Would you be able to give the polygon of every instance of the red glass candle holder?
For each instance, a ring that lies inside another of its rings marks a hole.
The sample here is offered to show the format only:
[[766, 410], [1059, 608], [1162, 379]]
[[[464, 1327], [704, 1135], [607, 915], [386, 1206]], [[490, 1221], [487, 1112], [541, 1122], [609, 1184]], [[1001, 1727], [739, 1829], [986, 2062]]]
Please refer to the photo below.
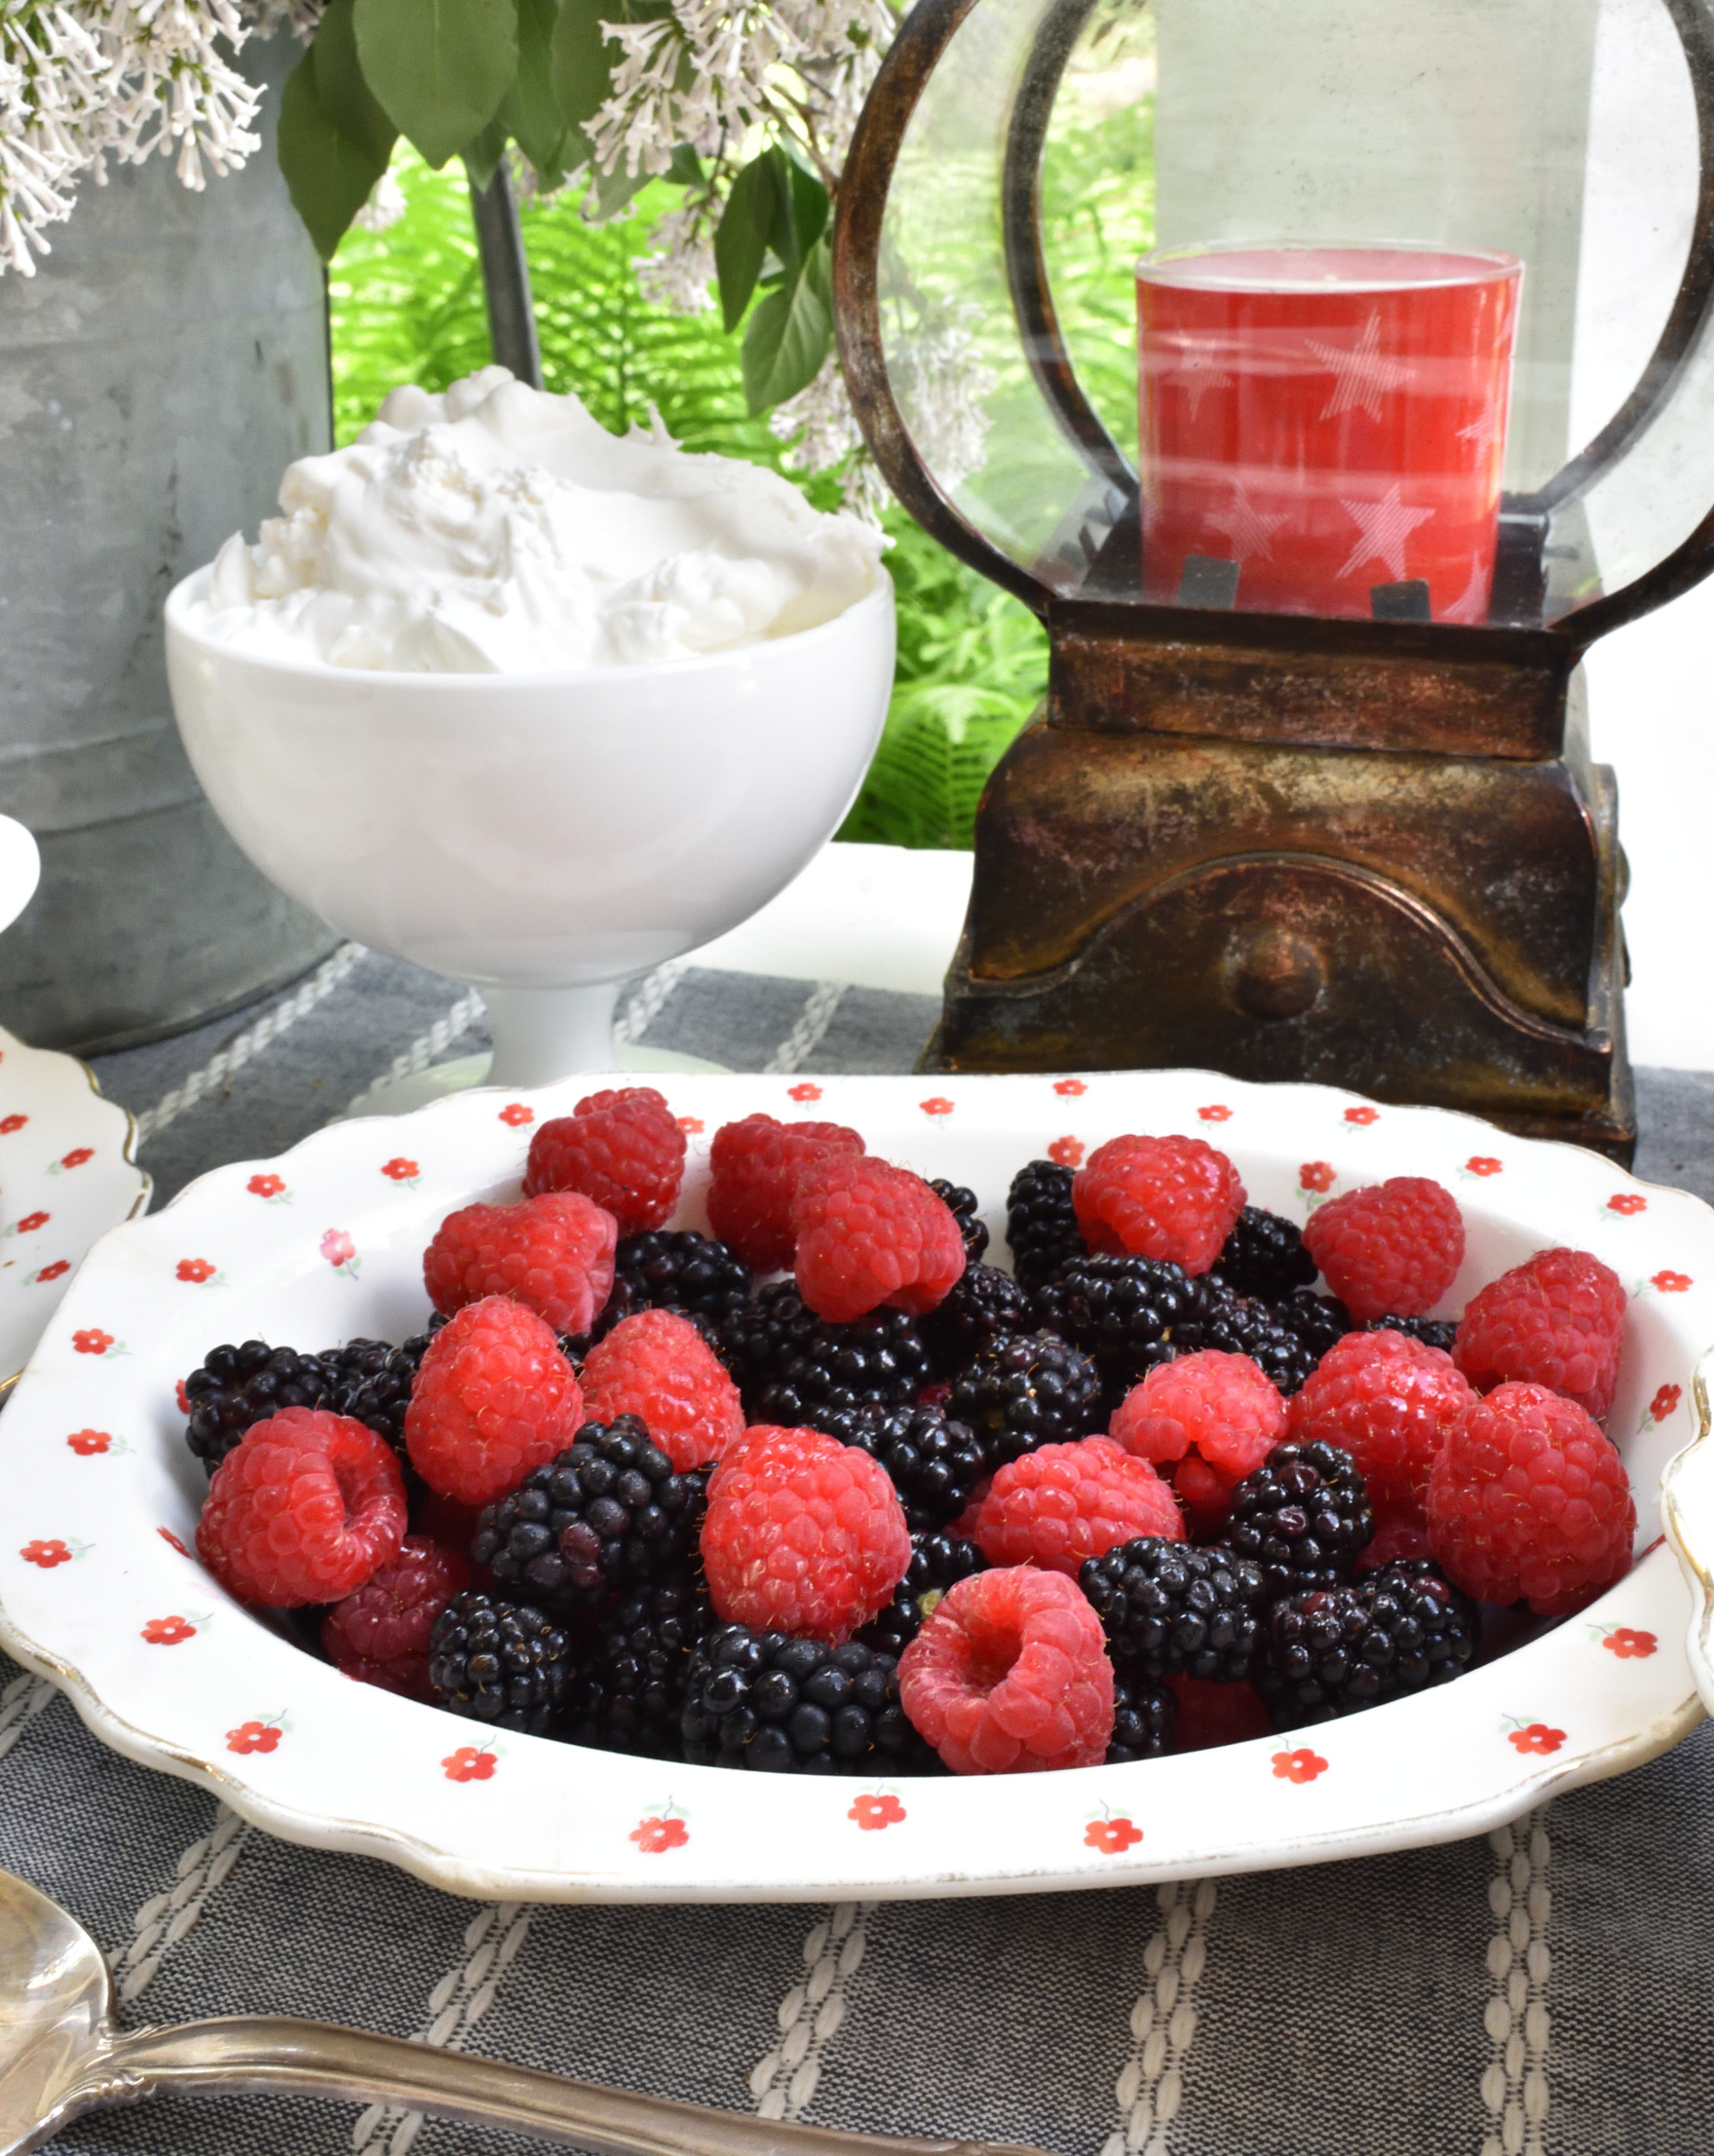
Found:
[[1144, 257], [1137, 269], [1144, 592], [1156, 602], [1220, 603], [1247, 610], [1482, 622], [1490, 607], [1521, 262], [1504, 253], [1409, 246], [1237, 245], [1168, 249]]

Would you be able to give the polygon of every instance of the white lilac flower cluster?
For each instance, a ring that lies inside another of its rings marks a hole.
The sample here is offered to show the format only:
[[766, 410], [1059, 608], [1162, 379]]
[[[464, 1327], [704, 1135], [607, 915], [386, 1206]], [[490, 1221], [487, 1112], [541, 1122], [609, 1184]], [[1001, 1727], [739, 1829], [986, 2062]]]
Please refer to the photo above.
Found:
[[[69, 216], [85, 176], [104, 184], [107, 160], [135, 165], [158, 153], [173, 158], [178, 179], [193, 191], [205, 186], [205, 163], [219, 175], [242, 166], [260, 144], [251, 129], [260, 94], [236, 71], [217, 40], [234, 55], [256, 25], [263, 9], [235, 0], [0, 0], [0, 270], [32, 276], [35, 256], [49, 252], [47, 227]], [[291, 7], [291, 0], [268, 0], [273, 14]], [[310, 14], [304, 0], [296, 0], [296, 12]]]

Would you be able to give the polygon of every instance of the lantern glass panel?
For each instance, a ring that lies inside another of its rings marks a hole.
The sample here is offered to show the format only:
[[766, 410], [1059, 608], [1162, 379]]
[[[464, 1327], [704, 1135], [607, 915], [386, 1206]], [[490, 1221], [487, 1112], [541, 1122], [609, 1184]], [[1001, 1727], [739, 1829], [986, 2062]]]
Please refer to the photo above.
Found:
[[1635, 582], [1697, 531], [1714, 492], [1714, 339], [1706, 327], [1714, 266], [1701, 137], [1714, 135], [1714, 31], [1704, 0], [981, 0], [953, 33], [906, 128], [888, 199], [881, 252], [882, 331], [891, 387], [916, 453], [971, 527], [1056, 595], [1472, 623], [1549, 622]]

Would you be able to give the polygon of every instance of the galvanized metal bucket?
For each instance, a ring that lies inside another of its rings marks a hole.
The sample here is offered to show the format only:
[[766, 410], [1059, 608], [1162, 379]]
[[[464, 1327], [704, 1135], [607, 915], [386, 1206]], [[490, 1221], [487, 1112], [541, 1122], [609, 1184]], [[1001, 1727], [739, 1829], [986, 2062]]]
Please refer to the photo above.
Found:
[[280, 89], [297, 52], [286, 35], [246, 48], [245, 70], [271, 85], [259, 122], [265, 144], [245, 170], [189, 194], [161, 157], [85, 190], [34, 278], [0, 278], [0, 807], [36, 834], [44, 865], [38, 895], [0, 943], [0, 1022], [41, 1045], [105, 1050], [188, 1027], [289, 979], [333, 947], [334, 933], [262, 879], [225, 834], [194, 780], [172, 720], [162, 656], [161, 605], [170, 587], [237, 530], [271, 512], [285, 465], [331, 444], [325, 287], [321, 266], [279, 175], [273, 138]]

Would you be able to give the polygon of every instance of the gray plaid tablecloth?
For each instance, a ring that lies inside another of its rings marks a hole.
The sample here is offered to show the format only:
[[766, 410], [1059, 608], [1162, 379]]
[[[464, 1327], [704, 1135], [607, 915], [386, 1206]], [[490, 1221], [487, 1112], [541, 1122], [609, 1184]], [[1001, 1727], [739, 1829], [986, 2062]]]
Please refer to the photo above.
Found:
[[[252, 1830], [205, 1793], [133, 1765], [95, 1742], [53, 1687], [0, 1660], [0, 1860], [67, 1904], [110, 1952], [129, 2022], [253, 2010], [336, 2019], [721, 2106], [851, 2127], [1022, 2140], [1069, 2156], [1680, 2156], [1707, 2146], [1714, 2000], [1714, 1739], [1706, 1724], [1654, 1765], [1555, 1801], [1494, 1836], [1403, 1855], [1249, 1877], [1053, 1897], [829, 1908], [584, 1909], [461, 1903], [372, 1861], [302, 1851]], [[103, 1087], [138, 1115], [159, 1202], [213, 1163], [278, 1152], [323, 1124], [375, 1079], [481, 1045], [480, 1008], [442, 981], [349, 948], [267, 1007], [100, 1064]], [[929, 999], [675, 968], [637, 984], [621, 1009], [630, 1036], [745, 1069], [907, 1070], [934, 1015]], [[64, 2140], [82, 2151], [324, 2156], [522, 2150], [524, 2142], [395, 2113], [247, 2098], [149, 2105], [82, 2122]], [[1641, 1174], [1714, 1197], [1714, 1078], [1643, 1072]]]

